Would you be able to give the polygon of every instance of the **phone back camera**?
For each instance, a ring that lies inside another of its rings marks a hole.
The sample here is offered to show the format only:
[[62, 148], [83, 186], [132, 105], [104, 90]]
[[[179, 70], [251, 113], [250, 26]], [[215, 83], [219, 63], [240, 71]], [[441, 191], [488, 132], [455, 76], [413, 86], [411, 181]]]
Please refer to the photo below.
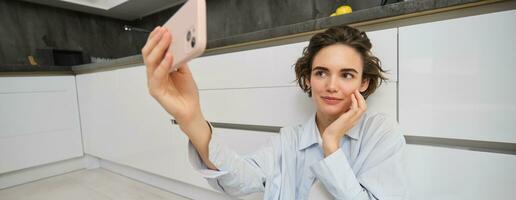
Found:
[[192, 48], [195, 47], [196, 41], [194, 36], [191, 41], [191, 44]]
[[187, 35], [186, 36], [187, 41], [190, 41], [191, 37], [191, 31], [188, 31]]

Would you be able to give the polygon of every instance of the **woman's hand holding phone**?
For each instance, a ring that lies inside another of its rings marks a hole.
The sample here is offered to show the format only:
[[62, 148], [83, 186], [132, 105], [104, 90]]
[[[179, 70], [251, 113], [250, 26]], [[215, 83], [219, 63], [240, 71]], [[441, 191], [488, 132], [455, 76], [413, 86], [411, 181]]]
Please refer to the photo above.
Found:
[[179, 68], [176, 72], [169, 73], [171, 67], [174, 61], [173, 56], [167, 52], [170, 45], [173, 40], [172, 36], [169, 31], [165, 28], [158, 26], [151, 32], [145, 45], [141, 50], [144, 62], [146, 66], [149, 92], [152, 97], [157, 100], [166, 111], [173, 116], [178, 123], [181, 129], [189, 138], [198, 151], [202, 159], [210, 168], [215, 169], [215, 167], [208, 159], [208, 145], [211, 138], [211, 133], [210, 128], [203, 116], [200, 107], [199, 96], [197, 87], [189, 68], [185, 65]]
[[367, 108], [366, 102], [364, 98], [357, 89], [355, 92], [350, 95], [351, 101], [351, 105], [349, 110], [344, 113], [327, 127], [322, 135], [323, 145], [323, 149], [325, 157], [331, 154], [340, 148], [340, 144], [341, 140], [353, 126], [355, 126], [358, 121], [366, 110]]
[[202, 116], [200, 109], [198, 90], [188, 66], [182, 66], [175, 72], [169, 73], [171, 67], [173, 63], [173, 57], [170, 53], [166, 53], [173, 38], [166, 28], [158, 27], [149, 35], [146, 45], [142, 49], [142, 54], [145, 65], [146, 63], [148, 86], [150, 95], [156, 99], [168, 113], [172, 115], [179, 124], [187, 124], [197, 117]]

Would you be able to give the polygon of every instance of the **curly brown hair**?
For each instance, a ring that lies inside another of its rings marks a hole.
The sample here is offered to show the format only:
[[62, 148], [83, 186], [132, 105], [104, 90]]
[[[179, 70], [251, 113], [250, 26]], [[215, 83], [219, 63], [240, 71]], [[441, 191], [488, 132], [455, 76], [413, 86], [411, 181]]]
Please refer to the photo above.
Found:
[[361, 55], [364, 65], [362, 76], [363, 80], [369, 80], [369, 87], [363, 92], [360, 93], [366, 98], [370, 95], [387, 79], [383, 74], [386, 71], [382, 69], [380, 60], [371, 53], [372, 44], [366, 34], [366, 33], [345, 25], [330, 28], [323, 32], [315, 35], [311, 38], [308, 46], [304, 48], [302, 57], [298, 59], [294, 66], [296, 75], [296, 80], [303, 91], [310, 97], [312, 96], [310, 88], [307, 83], [311, 77], [312, 63], [313, 59], [318, 52], [325, 47], [335, 44], [343, 44], [353, 48]]

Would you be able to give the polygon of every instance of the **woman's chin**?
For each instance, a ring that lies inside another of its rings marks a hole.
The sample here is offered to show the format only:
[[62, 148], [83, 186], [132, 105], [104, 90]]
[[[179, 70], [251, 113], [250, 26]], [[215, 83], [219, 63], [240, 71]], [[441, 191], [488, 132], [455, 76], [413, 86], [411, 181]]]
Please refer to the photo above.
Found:
[[327, 105], [323, 105], [319, 110], [321, 114], [323, 114], [327, 116], [339, 116], [343, 113], [346, 111], [342, 109], [342, 107], [334, 105], [329, 106]]

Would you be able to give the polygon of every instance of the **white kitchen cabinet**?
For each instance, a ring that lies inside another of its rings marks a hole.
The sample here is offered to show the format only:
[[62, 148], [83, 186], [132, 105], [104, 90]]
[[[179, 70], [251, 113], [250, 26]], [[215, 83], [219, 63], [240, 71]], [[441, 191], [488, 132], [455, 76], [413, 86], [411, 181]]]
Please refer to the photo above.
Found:
[[397, 60], [397, 45], [398, 39], [397, 32], [397, 28], [388, 29], [368, 32], [366, 32], [372, 44], [372, 51], [373, 55], [374, 55], [380, 59], [382, 68], [387, 71], [386, 76], [391, 82], [398, 82], [397, 75], [398, 71], [397, 70], [398, 65]]
[[120, 164], [165, 177], [206, 188], [210, 187], [189, 164], [187, 157], [187, 138], [179, 129], [177, 125], [171, 125], [171, 118], [149, 94], [147, 88], [145, 70], [144, 66], [109, 71], [77, 75], [77, 81], [81, 110], [81, 119], [83, 127], [85, 153]]
[[283, 126], [299, 124], [305, 122], [314, 111], [311, 99], [296, 86], [290, 86], [288, 87], [260, 88], [240, 89], [208, 90], [200, 91], [201, 105], [206, 118], [211, 121], [229, 123], [258, 125], [271, 126]]
[[411, 200], [451, 200], [464, 199], [473, 200], [496, 199], [512, 199], [516, 194], [516, 175], [513, 170], [516, 169], [516, 156], [513, 155], [474, 151], [415, 145], [407, 145], [405, 149], [404, 166], [404, 175], [408, 182], [407, 187]]
[[0, 77], [0, 174], [77, 157], [83, 156], [75, 81], [75, 76], [28, 76], [26, 77]]
[[[216, 122], [278, 126], [287, 126], [302, 123], [315, 111], [312, 100], [300, 90], [295, 79], [295, 74], [293, 66], [302, 53], [308, 42], [290, 44], [203, 57], [193, 60], [189, 65], [200, 90], [201, 102], [206, 118]], [[367, 33], [373, 44], [373, 53], [381, 59], [383, 68], [388, 72], [387, 76], [389, 80], [376, 91], [368, 100], [369, 110], [373, 112], [384, 112], [396, 118], [397, 112], [397, 29], [387, 29]]]
[[117, 116], [118, 112], [117, 101], [115, 98], [117, 80], [114, 72], [110, 71], [106, 71], [88, 74], [81, 74], [76, 76], [78, 95], [80, 110], [84, 149], [85, 153], [97, 156], [100, 152], [109, 151], [114, 146], [108, 145], [93, 146], [96, 140], [95, 135], [103, 135], [108, 136], [117, 134], [118, 118]]
[[[273, 126], [291, 126], [303, 123], [315, 112], [315, 108], [311, 99], [297, 86], [291, 86], [289, 87], [257, 88], [231, 89], [215, 90], [204, 90], [200, 91], [201, 105], [206, 118], [209, 120], [216, 122]], [[380, 112], [385, 113], [394, 118], [396, 117], [396, 83], [386, 82], [373, 93], [367, 101], [368, 105], [368, 110], [372, 112]]]
[[197, 58], [188, 63], [200, 90], [201, 89], [219, 89], [269, 87], [292, 86], [297, 84], [293, 66], [298, 58], [302, 55], [303, 48], [308, 45], [308, 41], [299, 43], [270, 47], [236, 52], [209, 56]]
[[516, 143], [516, 94], [513, 88], [516, 84], [514, 76], [516, 72], [516, 10], [505, 11], [409, 26], [399, 28], [399, 121], [401, 126], [411, 135], [466, 139]]
[[[195, 76], [199, 89], [219, 89], [269, 87], [275, 87], [296, 86], [295, 78], [294, 65], [298, 58], [302, 56], [303, 49], [308, 46], [308, 41], [296, 43], [256, 49], [229, 53], [202, 57], [192, 60], [189, 64], [190, 68]], [[397, 29], [389, 29], [369, 32], [367, 33], [373, 45], [373, 53], [381, 60], [383, 68], [388, 71], [387, 77], [393, 82], [397, 82]]]

